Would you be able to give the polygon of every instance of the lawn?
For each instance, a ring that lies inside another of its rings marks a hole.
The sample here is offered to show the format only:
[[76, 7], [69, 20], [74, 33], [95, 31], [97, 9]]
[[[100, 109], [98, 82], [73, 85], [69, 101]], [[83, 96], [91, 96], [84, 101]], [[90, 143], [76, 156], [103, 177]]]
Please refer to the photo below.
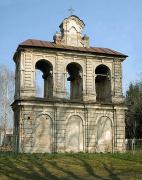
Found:
[[130, 153], [120, 154], [119, 153], [113, 154], [88, 154], [86, 153], [70, 154], [20, 154], [16, 155], [12, 154], [4, 154], [0, 153], [0, 180], [8, 180], [6, 179], [15, 180], [32, 180], [63, 179], [61, 180], [68, 179], [66, 180], [72, 179], [93, 180], [98, 179], [103, 180], [112, 179], [116, 180], [125, 179], [131, 180], [138, 179], [142, 180], [142, 153], [135, 153], [134, 155]]

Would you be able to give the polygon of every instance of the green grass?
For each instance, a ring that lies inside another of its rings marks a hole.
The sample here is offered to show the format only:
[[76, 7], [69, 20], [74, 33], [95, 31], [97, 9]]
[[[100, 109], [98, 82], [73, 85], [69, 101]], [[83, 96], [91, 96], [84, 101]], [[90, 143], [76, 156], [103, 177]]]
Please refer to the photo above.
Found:
[[134, 155], [130, 153], [120, 154], [121, 153], [111, 154], [89, 154], [85, 153], [71, 154], [17, 154], [19, 155], [0, 153], [0, 180], [8, 180], [6, 179], [15, 180], [20, 180], [18, 179], [27, 180], [32, 180], [63, 179], [61, 180], [68, 179], [66, 180], [72, 179], [93, 180], [98, 179], [103, 180], [112, 179], [116, 180], [125, 179], [131, 180], [136, 179], [142, 179], [142, 153], [135, 153]]

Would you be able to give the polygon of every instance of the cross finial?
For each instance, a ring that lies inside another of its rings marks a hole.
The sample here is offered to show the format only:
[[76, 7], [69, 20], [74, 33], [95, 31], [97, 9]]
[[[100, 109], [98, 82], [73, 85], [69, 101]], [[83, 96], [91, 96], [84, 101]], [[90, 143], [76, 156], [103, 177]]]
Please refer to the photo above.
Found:
[[72, 6], [68, 9], [70, 13], [70, 15], [73, 15], [74, 11], [75, 11], [72, 7]]

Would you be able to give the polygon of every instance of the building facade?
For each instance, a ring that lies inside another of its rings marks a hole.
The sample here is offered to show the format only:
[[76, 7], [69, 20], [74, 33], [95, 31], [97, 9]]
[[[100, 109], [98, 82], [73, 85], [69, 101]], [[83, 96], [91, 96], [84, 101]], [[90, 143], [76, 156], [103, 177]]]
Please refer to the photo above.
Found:
[[[15, 54], [14, 59], [16, 65], [15, 80], [16, 78], [15, 89], [15, 99], [12, 105], [14, 113], [14, 150], [20, 152], [41, 153], [62, 152], [121, 152], [125, 151], [125, 112], [126, 108], [122, 93], [122, 63], [127, 56], [123, 54], [107, 48], [89, 47], [89, 37], [82, 34], [85, 25], [86, 24], [76, 16], [72, 15], [65, 19], [64, 19], [60, 26], [60, 32], [56, 32], [53, 38], [54, 42], [36, 40], [30, 39], [25, 41], [19, 45]], [[44, 84], [44, 92], [43, 97], [37, 97], [36, 94], [36, 70], [41, 71]]]

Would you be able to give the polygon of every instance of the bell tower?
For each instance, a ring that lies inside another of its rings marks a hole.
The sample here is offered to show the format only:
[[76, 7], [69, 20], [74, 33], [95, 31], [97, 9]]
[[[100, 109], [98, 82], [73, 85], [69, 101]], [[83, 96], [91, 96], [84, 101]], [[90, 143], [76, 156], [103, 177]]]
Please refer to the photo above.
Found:
[[[89, 37], [83, 34], [83, 32], [85, 25], [83, 21], [74, 14], [63, 20], [59, 27], [60, 27], [60, 32], [56, 32], [54, 36], [54, 42], [31, 39], [26, 40], [19, 45], [14, 56], [14, 61], [16, 66], [15, 77], [15, 99], [12, 105], [14, 113], [14, 150], [18, 152], [30, 153], [75, 152], [125, 152], [125, 110], [127, 109], [124, 103], [122, 91], [122, 62], [126, 59], [127, 55], [121, 53], [108, 48], [89, 47]], [[44, 91], [43, 96], [39, 97], [36, 96], [37, 87], [36, 74], [36, 69], [42, 73], [41, 78], [44, 83]], [[71, 94], [67, 95], [67, 94], [69, 89]]]

